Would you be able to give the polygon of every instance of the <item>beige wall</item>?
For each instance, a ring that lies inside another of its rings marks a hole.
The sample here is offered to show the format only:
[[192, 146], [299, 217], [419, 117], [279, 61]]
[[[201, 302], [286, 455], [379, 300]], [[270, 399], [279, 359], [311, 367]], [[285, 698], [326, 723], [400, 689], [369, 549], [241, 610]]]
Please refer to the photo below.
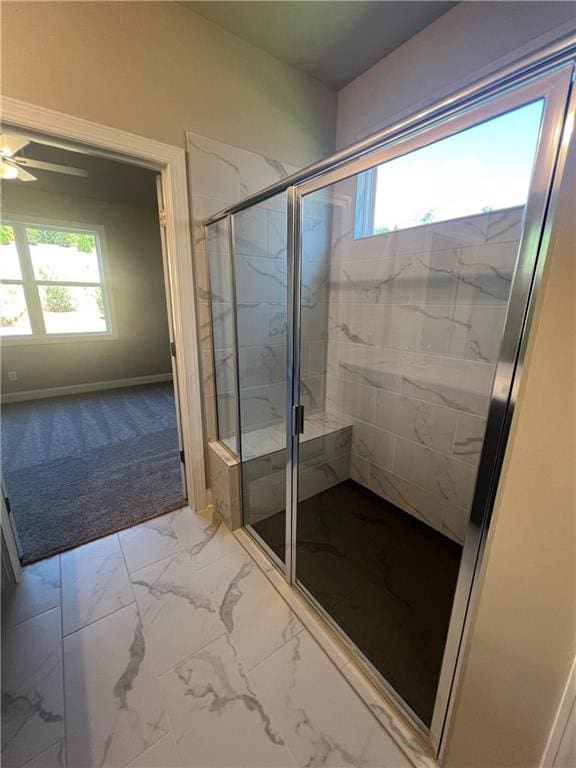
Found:
[[332, 152], [334, 143], [336, 93], [175, 3], [121, 2], [2, 2], [2, 92], [6, 95], [183, 147], [187, 129], [273, 157], [279, 157], [298, 165], [308, 164]]
[[[10, 346], [5, 344], [2, 349], [1, 386], [3, 394], [47, 388], [152, 375], [171, 372], [168, 327], [163, 277], [162, 256], [157, 212], [153, 209], [126, 205], [35, 190], [29, 185], [4, 183], [2, 209], [5, 215], [12, 213], [66, 221], [102, 225], [105, 229], [109, 276], [112, 299], [115, 308], [118, 338], [114, 339]], [[18, 377], [16, 383], [7, 380], [7, 370], [16, 370]]]
[[576, 29], [576, 16], [573, 2], [538, 1], [532, 2], [460, 2], [452, 9], [338, 92], [337, 147], [343, 147], [397, 120], [439, 100], [450, 93], [555, 39]]
[[574, 221], [574, 192], [576, 188], [576, 141], [572, 141], [572, 155], [538, 304], [496, 506], [476, 617], [447, 754], [448, 768], [538, 767], [576, 650], [576, 493], [575, 489], [576, 435], [575, 393], [576, 389], [576, 231]]

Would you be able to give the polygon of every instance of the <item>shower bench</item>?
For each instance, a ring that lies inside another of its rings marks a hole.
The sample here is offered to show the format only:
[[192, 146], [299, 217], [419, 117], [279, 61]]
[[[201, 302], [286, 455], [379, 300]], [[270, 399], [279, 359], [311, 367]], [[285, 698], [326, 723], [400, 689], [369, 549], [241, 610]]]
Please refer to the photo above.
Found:
[[[242, 468], [241, 479], [245, 524], [253, 524], [285, 509], [286, 501], [286, 441], [285, 424], [279, 423], [245, 433], [242, 437]], [[306, 415], [303, 433], [300, 437], [299, 501], [303, 501], [347, 479], [350, 475], [352, 432], [352, 422], [324, 411]], [[222, 441], [209, 442], [209, 467], [214, 507], [233, 529], [242, 524], [239, 500], [240, 496], [240, 462], [238, 456]]]

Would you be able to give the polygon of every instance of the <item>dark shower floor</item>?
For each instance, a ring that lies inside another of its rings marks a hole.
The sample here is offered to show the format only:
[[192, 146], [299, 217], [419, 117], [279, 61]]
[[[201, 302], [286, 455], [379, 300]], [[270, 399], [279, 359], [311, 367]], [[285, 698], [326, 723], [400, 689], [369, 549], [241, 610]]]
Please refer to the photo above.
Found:
[[[298, 520], [297, 579], [315, 598], [421, 719], [425, 724], [430, 724], [461, 554], [459, 545], [351, 480], [346, 481], [299, 504]], [[254, 528], [280, 557], [284, 558], [284, 512], [258, 522]]]

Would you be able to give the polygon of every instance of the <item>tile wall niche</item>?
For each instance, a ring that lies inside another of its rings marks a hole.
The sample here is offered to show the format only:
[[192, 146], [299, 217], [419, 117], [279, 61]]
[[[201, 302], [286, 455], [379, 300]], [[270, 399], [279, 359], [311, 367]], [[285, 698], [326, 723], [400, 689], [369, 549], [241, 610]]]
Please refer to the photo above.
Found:
[[523, 208], [511, 208], [359, 239], [353, 237], [353, 193], [349, 181], [336, 186], [338, 204], [334, 209], [331, 263], [326, 411], [353, 422], [351, 478], [457, 541], [463, 541], [469, 515], [492, 384], [518, 246]]

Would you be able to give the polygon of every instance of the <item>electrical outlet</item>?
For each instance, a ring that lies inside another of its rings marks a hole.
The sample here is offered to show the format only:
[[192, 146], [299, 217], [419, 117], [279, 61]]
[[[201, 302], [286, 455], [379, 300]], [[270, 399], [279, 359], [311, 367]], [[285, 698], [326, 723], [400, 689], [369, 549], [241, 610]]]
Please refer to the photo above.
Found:
[[8, 377], [8, 381], [12, 382], [16, 382], [18, 379], [17, 371], [8, 371], [7, 375]]

